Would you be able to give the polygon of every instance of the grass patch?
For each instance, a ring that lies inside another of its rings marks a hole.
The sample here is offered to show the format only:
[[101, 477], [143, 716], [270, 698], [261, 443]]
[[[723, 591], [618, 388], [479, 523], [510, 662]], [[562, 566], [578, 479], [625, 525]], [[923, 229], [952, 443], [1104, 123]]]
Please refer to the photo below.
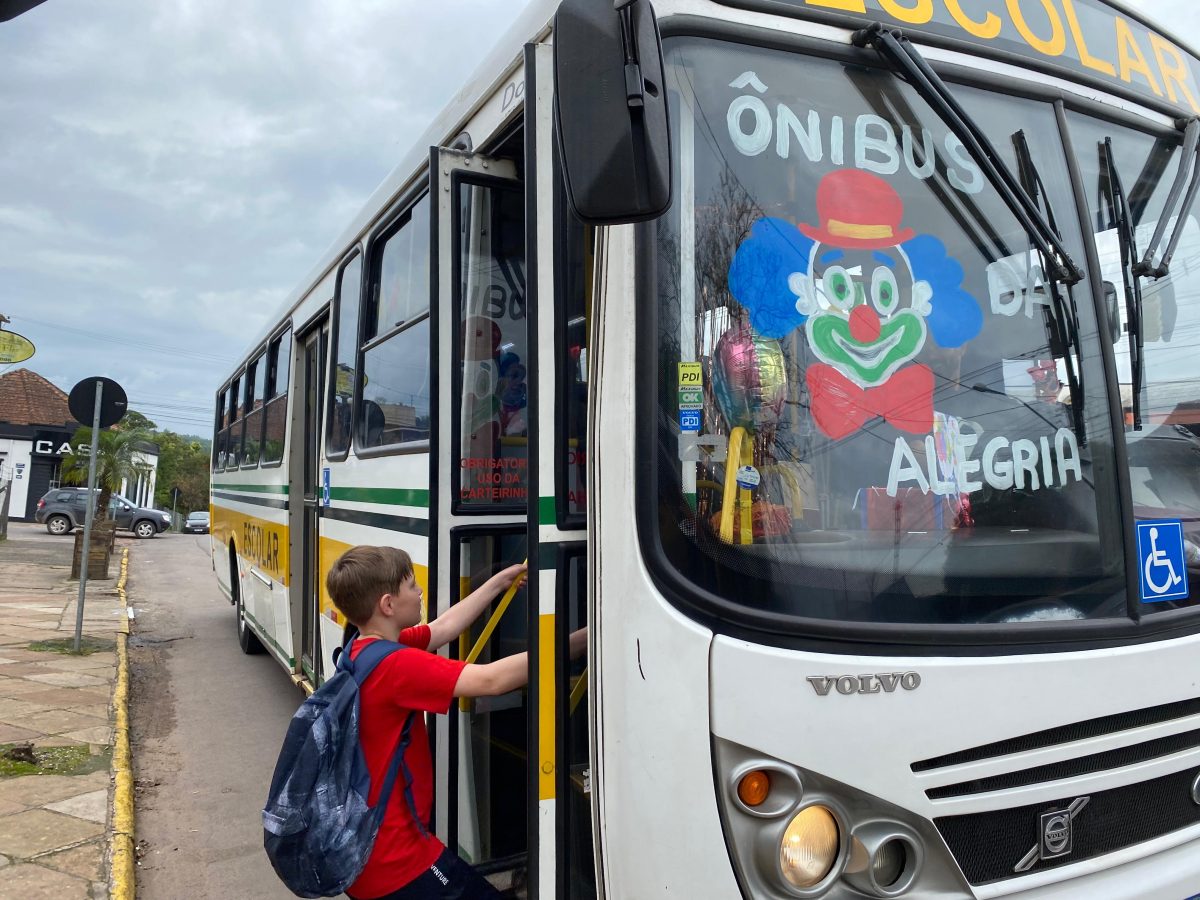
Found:
[[80, 650], [77, 654], [74, 648], [74, 637], [33, 642], [28, 645], [28, 650], [42, 652], [52, 652], [64, 654], [84, 656], [103, 651], [113, 651], [115, 647], [115, 641], [85, 635], [81, 637]]
[[107, 769], [111, 766], [111, 748], [105, 748], [93, 755], [87, 744], [56, 747], [33, 748], [36, 763], [11, 759], [6, 752], [20, 745], [12, 744], [0, 744], [0, 778], [34, 775], [83, 775]]

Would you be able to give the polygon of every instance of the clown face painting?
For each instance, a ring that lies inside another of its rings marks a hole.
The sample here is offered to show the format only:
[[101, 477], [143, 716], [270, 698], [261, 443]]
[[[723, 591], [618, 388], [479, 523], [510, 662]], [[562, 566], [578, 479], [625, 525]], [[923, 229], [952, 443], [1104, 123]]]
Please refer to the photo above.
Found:
[[903, 224], [903, 201], [886, 181], [865, 171], [847, 169], [828, 173], [818, 185], [816, 201], [818, 223], [794, 225], [778, 218], [760, 218], [736, 253], [728, 277], [733, 296], [749, 311], [751, 324], [762, 336], [780, 338], [803, 325], [809, 346], [818, 361], [805, 372], [815, 424], [834, 440], [852, 434], [872, 418], [881, 417], [900, 430], [925, 435], [933, 427], [933, 373], [916, 359], [930, 337], [941, 347], [956, 347], [973, 337], [982, 327], [982, 314], [976, 301], [961, 289], [962, 269], [935, 236], [919, 235]]

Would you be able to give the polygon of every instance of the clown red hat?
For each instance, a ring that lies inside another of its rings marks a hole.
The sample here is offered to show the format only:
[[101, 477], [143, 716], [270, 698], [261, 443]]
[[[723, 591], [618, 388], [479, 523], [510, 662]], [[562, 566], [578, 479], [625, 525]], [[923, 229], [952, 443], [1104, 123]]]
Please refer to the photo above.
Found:
[[817, 187], [816, 204], [820, 227], [800, 223], [799, 229], [804, 235], [823, 244], [844, 248], [876, 249], [895, 246], [912, 238], [916, 234], [913, 228], [901, 227], [903, 201], [893, 187], [880, 177], [857, 169], [843, 169], [826, 174]]

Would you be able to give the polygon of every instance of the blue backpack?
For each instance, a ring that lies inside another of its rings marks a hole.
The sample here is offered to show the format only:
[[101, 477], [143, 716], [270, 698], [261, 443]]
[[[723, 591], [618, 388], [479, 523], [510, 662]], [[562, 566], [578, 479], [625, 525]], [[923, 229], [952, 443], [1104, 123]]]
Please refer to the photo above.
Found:
[[376, 806], [369, 806], [370, 777], [359, 738], [360, 687], [383, 659], [405, 647], [399, 643], [378, 639], [367, 644], [352, 661], [349, 652], [336, 653], [336, 673], [304, 701], [289, 725], [273, 776], [263, 814], [264, 845], [271, 864], [285, 885], [296, 895], [309, 898], [339, 896], [356, 880], [367, 861], [399, 770], [403, 770], [405, 799], [422, 833], [427, 833], [413, 801], [410, 773], [403, 757], [409, 743], [414, 711], [406, 718]]

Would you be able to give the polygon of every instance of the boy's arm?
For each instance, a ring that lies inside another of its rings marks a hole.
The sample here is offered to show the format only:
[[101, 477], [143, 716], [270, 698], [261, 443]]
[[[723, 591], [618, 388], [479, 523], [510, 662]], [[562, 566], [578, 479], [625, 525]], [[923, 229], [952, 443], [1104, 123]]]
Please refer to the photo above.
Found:
[[486, 664], [469, 664], [464, 667], [456, 683], [453, 693], [454, 697], [477, 697], [502, 695], [525, 685], [528, 680], [528, 654], [523, 652]]
[[488, 605], [510, 587], [517, 579], [522, 577], [527, 573], [528, 567], [527, 562], [507, 568], [492, 576], [480, 587], [429, 623], [430, 633], [430, 644], [425, 648], [431, 652], [457, 638], [474, 622]]
[[[453, 696], [458, 697], [474, 697], [502, 695], [525, 685], [528, 680], [528, 652], [522, 652], [487, 664], [469, 664], [464, 667], [455, 686]], [[568, 654], [571, 659], [577, 659], [586, 652], [587, 638], [587, 627], [570, 633], [568, 640]]]

